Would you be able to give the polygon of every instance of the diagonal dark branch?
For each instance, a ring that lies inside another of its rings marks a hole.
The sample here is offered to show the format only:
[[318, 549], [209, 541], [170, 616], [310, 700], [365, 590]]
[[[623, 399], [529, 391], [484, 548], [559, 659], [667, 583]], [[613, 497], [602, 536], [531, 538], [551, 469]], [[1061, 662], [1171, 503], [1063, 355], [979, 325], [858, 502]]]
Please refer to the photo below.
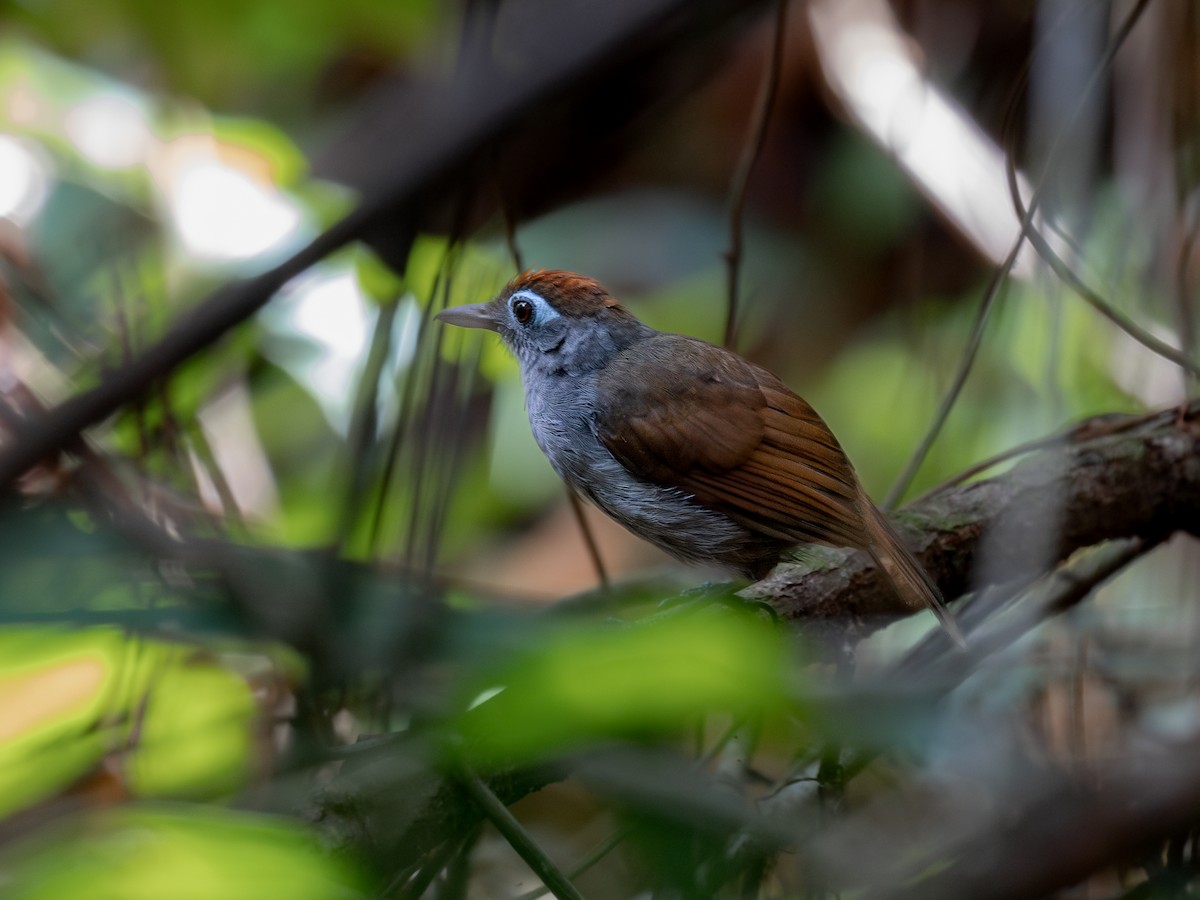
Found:
[[0, 485], [7, 485], [42, 459], [67, 447], [82, 431], [106, 419], [126, 403], [140, 397], [183, 361], [208, 347], [263, 306], [285, 283], [352, 241], [368, 238], [390, 249], [386, 256], [394, 266], [402, 266], [411, 237], [422, 223], [427, 208], [484, 153], [533, 111], [562, 97], [585, 82], [621, 65], [631, 53], [652, 54], [694, 38], [696, 32], [717, 27], [748, 6], [731, 0], [637, 0], [587, 5], [528, 2], [525, 6], [524, 36], [528, 65], [501, 68], [480, 57], [470, 61], [453, 81], [408, 95], [402, 129], [381, 127], [362, 137], [355, 166], [363, 174], [364, 200], [355, 210], [281, 264], [253, 278], [228, 284], [180, 318], [156, 345], [106, 377], [97, 387], [69, 399], [17, 432], [0, 457]]
[[460, 778], [459, 783], [486, 817], [538, 877], [559, 900], [582, 900], [582, 896], [570, 880], [549, 857], [490, 788], [474, 772], [464, 772]]

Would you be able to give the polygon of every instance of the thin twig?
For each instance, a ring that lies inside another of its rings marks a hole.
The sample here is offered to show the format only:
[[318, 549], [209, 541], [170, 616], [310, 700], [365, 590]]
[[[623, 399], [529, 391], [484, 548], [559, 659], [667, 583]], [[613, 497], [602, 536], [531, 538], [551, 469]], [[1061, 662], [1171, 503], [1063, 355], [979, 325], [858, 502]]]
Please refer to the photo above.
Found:
[[[413, 410], [426, 356], [418, 352], [409, 364], [393, 428], [387, 439], [380, 482], [373, 505], [367, 544], [374, 554], [378, 556], [382, 539], [384, 519], [393, 479], [396, 477], [402, 451], [408, 445], [410, 434], [415, 427]], [[428, 302], [421, 305], [421, 318], [417, 325], [418, 334], [427, 334], [439, 293], [444, 268], [444, 264], [439, 266]], [[433, 358], [440, 355], [442, 329], [438, 329], [431, 354]], [[427, 348], [429, 341], [417, 343], [419, 348]]]
[[[574, 492], [564, 484], [565, 492], [601, 588], [607, 592], [611, 585], [592, 527], [585, 515], [582, 503]], [[496, 172], [500, 214], [504, 228], [507, 247], [517, 272], [524, 271], [522, 255], [516, 236], [514, 220], [510, 213], [496, 164], [493, 159], [493, 167]]]
[[881, 505], [885, 510], [893, 509], [907, 490], [940, 433], [962, 390], [971, 371], [980, 347], [987, 322], [1006, 279], [1014, 264], [1024, 239], [1023, 234], [1014, 245], [1006, 259], [994, 272], [977, 311], [970, 335], [954, 378], [921, 442], [884, 498]]
[[[222, 517], [230, 524], [243, 525], [244, 520], [235, 496], [222, 468], [216, 458], [215, 453], [201, 424], [196, 420], [185, 431], [193, 453], [213, 486], [220, 504]], [[193, 476], [197, 491], [199, 490], [198, 480]], [[162, 401], [165, 410], [166, 404], [165, 397]]]
[[1116, 434], [1169, 415], [1178, 416], [1178, 410], [1173, 410], [1168, 413], [1157, 411], [1142, 415], [1124, 416], [1108, 424], [1101, 424], [1094, 417], [1075, 424], [1061, 431], [1014, 446], [967, 468], [911, 501], [916, 505], [1004, 463], [1038, 450], [1048, 449], [1074, 440], [1097, 437], [1103, 434]]
[[574, 492], [569, 487], [565, 486], [567, 496], [575, 518], [580, 530], [589, 556], [598, 578], [600, 587], [604, 590], [608, 590], [611, 586], [601, 554], [590, 524], [587, 519], [582, 503]]
[[[1040, 237], [1032, 226], [1049, 176], [1057, 166], [1064, 138], [1074, 127], [1084, 107], [1099, 83], [1102, 75], [1110, 69], [1115, 54], [1124, 43], [1149, 0], [1141, 0], [1124, 21], [1086, 85], [1068, 120], [1056, 135], [1048, 152], [1046, 161], [1027, 208], [1022, 210], [1016, 182], [1014, 157], [1009, 153], [1007, 171], [1010, 190], [1020, 219], [1020, 231], [1006, 259], [994, 273], [982, 302], [958, 371], [950, 389], [944, 397], [927, 433], [884, 499], [883, 508], [893, 508], [907, 490], [945, 423], [968, 377], [982, 339], [983, 330], [1003, 281], [1010, 272], [1022, 245], [1027, 239], [1036, 246]], [[1028, 82], [1028, 65], [1023, 70], [1014, 91], [1010, 96], [1005, 129], [1015, 108], [1016, 97]], [[1149, 336], [1160, 346], [1172, 352], [1170, 348]]]
[[[439, 459], [432, 457], [432, 429], [428, 426], [421, 429], [413, 448], [410, 478], [412, 493], [408, 519], [408, 531], [404, 559], [411, 565], [428, 575], [432, 565], [431, 538], [428, 529], [421, 527], [430, 520], [425, 508], [426, 500], [433, 501], [427, 467], [438, 465]], [[438, 328], [433, 339], [434, 346], [431, 356], [431, 369], [428, 384], [424, 393], [424, 418], [428, 423], [431, 413], [431, 406], [439, 395], [441, 383], [445, 376], [446, 367], [443, 363], [441, 351], [445, 328]], [[444, 308], [452, 295], [453, 283], [459, 260], [459, 245], [453, 236], [443, 260], [444, 273], [441, 284], [443, 297], [440, 306]], [[423, 539], [427, 542], [423, 548], [418, 542]], [[460, 233], [455, 229], [453, 235]]]
[[1200, 376], [1200, 364], [1190, 359], [1182, 352], [1159, 339], [1109, 304], [1104, 298], [1082, 281], [1078, 275], [1053, 249], [1036, 228], [1029, 225], [1026, 229], [1029, 241], [1054, 272], [1068, 284], [1082, 300], [1137, 342], [1194, 376]]
[[491, 789], [474, 773], [464, 768], [459, 774], [458, 781], [483, 814], [535, 874], [559, 900], [582, 900], [582, 896], [572, 883]]
[[467, 900], [472, 870], [471, 862], [474, 851], [483, 833], [483, 823], [481, 819], [472, 827], [468, 828], [456, 851], [445, 868], [445, 874], [437, 889], [436, 900]]
[[531, 22], [530, 41], [540, 49], [536, 65], [510, 76], [482, 60], [472, 60], [462, 77], [425, 93], [424, 113], [404, 118], [405, 134], [422, 133], [423, 140], [406, 140], [380, 128], [359, 146], [354, 168], [370, 181], [362, 204], [279, 265], [252, 278], [227, 284], [177, 319], [160, 340], [91, 389], [75, 395], [23, 427], [0, 453], [0, 486], [6, 486], [43, 459], [68, 447], [82, 431], [108, 418], [123, 405], [144, 395], [153, 383], [248, 319], [289, 281], [351, 242], [387, 231], [391, 258], [402, 258], [406, 240], [414, 235], [427, 204], [473, 164], [480, 152], [532, 111], [565, 95], [622, 55], [615, 50], [636, 43], [645, 54], [688, 36], [686, 26], [713, 27], [745, 5], [726, 2], [717, 7], [678, 0], [627, 0], [589, 6], [590, 15], [582, 19], [574, 5], [550, 6]]
[[[1190, 358], [1188, 354], [1168, 345], [1127, 317], [1106, 301], [1100, 294], [1089, 287], [1049, 244], [1033, 222], [1032, 208], [1024, 214], [1014, 169], [1010, 161], [1008, 172], [1008, 184], [1011, 198], [1022, 224], [1022, 232], [1043, 259], [1085, 302], [1132, 338], [1155, 353], [1174, 363], [1193, 376], [1200, 376], [1200, 366]], [[1109, 48], [1089, 83], [1070, 123], [1057, 137], [1061, 138], [1068, 131], [1099, 76], [1109, 68], [1116, 54], [1151, 0], [1140, 0], [1122, 23]], [[1056, 159], [1059, 140], [1055, 141], [1043, 178], [1049, 172]]]
[[786, 36], [787, 0], [776, 0], [773, 41], [758, 93], [749, 132], [735, 171], [730, 190], [731, 200], [729, 228], [729, 246], [724, 255], [728, 274], [728, 301], [723, 344], [730, 349], [735, 346], [739, 290], [738, 286], [743, 246], [743, 219], [750, 177], [763, 148], [770, 117], [770, 113], [777, 91]]
[[[600, 842], [590, 851], [570, 870], [569, 877], [574, 879], [584, 874], [602, 860], [625, 840], [629, 833], [628, 827], [620, 826]], [[516, 900], [537, 900], [551, 891], [544, 885], [517, 896]]]
[[[944, 396], [934, 417], [922, 440], [889, 490], [882, 503], [883, 509], [893, 509], [907, 490], [940, 433], [963, 388], [972, 368], [980, 346], [987, 321], [1008, 275], [1011, 271], [1025, 239], [1023, 230], [1018, 235], [1007, 257], [993, 273], [983, 297], [952, 384]], [[1002, 128], [1004, 135], [1013, 135], [1018, 101], [1028, 82], [1030, 64], [1027, 59], [1018, 75], [1016, 83], [1008, 96]], [[1036, 190], [1030, 206], [1035, 208], [1039, 198]], [[1011, 149], [1008, 155], [1011, 160], [1014, 156]]]
[[470, 399], [474, 394], [480, 374], [479, 364], [482, 354], [482, 342], [476, 341], [471, 343], [472, 355], [468, 365], [458, 367], [458, 373], [466, 372], [454, 412], [453, 423], [444, 433], [451, 436], [450, 448], [446, 454], [446, 461], [440, 468], [428, 530], [430, 536], [427, 559], [422, 567], [427, 571], [432, 571], [448, 514], [448, 509], [456, 483], [456, 477], [467, 451], [467, 444], [458, 438], [467, 432], [470, 421], [471, 406]]
[[[1023, 613], [995, 628], [971, 627], [969, 650], [965, 653], [955, 648], [951, 652], [943, 634], [937, 630], [913, 647], [880, 678], [882, 684], [893, 680], [910, 685], [920, 676], [926, 689], [948, 693], [959, 686], [968, 675], [977, 670], [984, 659], [1010, 646], [1041, 623], [1081, 602], [1103, 583], [1154, 548], [1158, 543], [1134, 537], [1116, 540], [1065, 562], [1045, 579], [1026, 591], [997, 588], [971, 626], [981, 625], [1024, 592]], [[874, 748], [856, 752], [844, 765], [843, 777], [846, 783], [862, 772], [880, 754]]]
[[[945, 424], [968, 378], [981, 345], [985, 327], [1007, 277], [1015, 263], [1025, 239], [1022, 231], [1017, 237], [1005, 260], [994, 271], [980, 303], [967, 343], [950, 387], [944, 395], [932, 422], [926, 431], [920, 443], [885, 496], [881, 504], [884, 509], [893, 509], [907, 490]], [[1003, 128], [1007, 134], [1014, 119], [1018, 96], [1028, 76], [1028, 63], [1026, 63], [1008, 100]]]
[[[996, 623], [981, 622], [972, 632], [969, 654], [942, 653], [939, 676], [944, 673], [947, 683], [957, 684], [985, 658], [1010, 646], [1043, 622], [1080, 603], [1104, 582], [1159, 545], [1160, 541], [1134, 537], [1114, 540], [1067, 560], [1029, 590], [1015, 612]], [[906, 661], [921, 659], [922, 648], [919, 644], [910, 653]], [[926, 664], [926, 672], [933, 667]], [[903, 661], [898, 668], [904, 670]]]
[[[615, 829], [613, 833], [601, 841], [590, 851], [570, 871], [570, 878], [576, 879], [598, 863], [623, 842], [630, 830], [623, 825]], [[699, 754], [692, 767], [695, 771], [704, 768], [725, 748], [736, 733], [745, 723], [736, 718], [708, 749]], [[521, 895], [515, 900], [536, 900], [550, 891], [544, 886]]]
[[401, 869], [378, 895], [382, 898], [396, 896], [409, 900], [418, 900], [432, 881], [444, 867], [458, 847], [458, 842], [449, 840], [428, 854], [424, 862], [416, 866], [409, 866]]
[[366, 361], [357, 386], [355, 403], [346, 443], [348, 468], [345, 492], [342, 502], [338, 539], [342, 541], [344, 550], [354, 531], [354, 525], [361, 515], [366, 488], [373, 476], [371, 461], [372, 451], [378, 443], [378, 411], [380, 383], [392, 349], [392, 337], [397, 313], [400, 306], [399, 295], [380, 305]]
[[[1190, 263], [1196, 248], [1200, 243], [1200, 226], [1193, 226], [1186, 229], [1178, 251], [1175, 275], [1174, 294], [1177, 324], [1179, 330], [1182, 352], [1190, 359], [1196, 358], [1196, 322], [1193, 307], [1193, 298], [1189, 286]], [[1190, 394], [1195, 385], [1195, 376], [1185, 370], [1183, 374], [1185, 392]]]
[[516, 235], [516, 222], [511, 213], [507, 195], [505, 191], [499, 162], [494, 153], [491, 158], [492, 173], [495, 180], [495, 185], [498, 207], [505, 236], [506, 246], [517, 272], [524, 272], [523, 258]]

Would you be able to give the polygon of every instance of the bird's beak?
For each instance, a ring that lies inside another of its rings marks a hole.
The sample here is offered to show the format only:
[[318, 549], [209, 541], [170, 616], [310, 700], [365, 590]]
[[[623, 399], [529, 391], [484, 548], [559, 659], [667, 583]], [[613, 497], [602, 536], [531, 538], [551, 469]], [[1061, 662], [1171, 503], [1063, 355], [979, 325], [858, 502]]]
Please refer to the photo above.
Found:
[[469, 328], [480, 328], [494, 331], [498, 330], [499, 323], [495, 314], [494, 308], [491, 303], [476, 304], [460, 306], [444, 310], [435, 316], [437, 320], [462, 327]]

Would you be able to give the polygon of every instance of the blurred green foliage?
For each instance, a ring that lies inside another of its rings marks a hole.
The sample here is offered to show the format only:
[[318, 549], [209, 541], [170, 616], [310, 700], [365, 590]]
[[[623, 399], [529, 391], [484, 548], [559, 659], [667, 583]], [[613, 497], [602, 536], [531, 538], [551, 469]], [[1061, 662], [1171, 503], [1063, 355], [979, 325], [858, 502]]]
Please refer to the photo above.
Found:
[[[1068, 423], [1105, 412], [1138, 410], [1142, 405], [1113, 381], [1114, 336], [1097, 332], [1095, 317], [1081, 304], [1028, 287], [1013, 286], [995, 313], [974, 373], [912, 488], [914, 494], [935, 486], [951, 474], [1003, 450], [1040, 437]], [[912, 335], [901, 314], [885, 317], [847, 348], [805, 394], [835, 430], [872, 495], [881, 496], [906, 462], [902, 448], [916, 446], [931, 421], [976, 314], [970, 302], [930, 299], [920, 306], [925, 324], [920, 335]]]
[[658, 618], [626, 626], [621, 625], [573, 627], [539, 635], [539, 641], [524, 646], [476, 684], [478, 699], [462, 716], [456, 731], [467, 759], [506, 764], [525, 763], [599, 741], [682, 732], [708, 712], [727, 712], [739, 718], [777, 715], [788, 709], [797, 684], [792, 684], [784, 634], [745, 611], [731, 606], [682, 615], [661, 614]]
[[8, 626], [0, 629], [0, 793], [0, 816], [9, 815], [42, 799], [56, 795], [107, 765], [120, 770], [124, 788], [135, 797], [210, 797], [228, 794], [242, 785], [254, 767], [253, 739], [258, 711], [246, 682], [194, 647], [140, 638], [109, 627], [79, 629]]
[[102, 900], [127, 900], [156, 897], [245, 900], [279, 897], [310, 900], [360, 896], [366, 882], [350, 865], [321, 853], [309, 834], [292, 822], [267, 816], [199, 806], [140, 804], [90, 813], [9, 848], [0, 859], [5, 875], [4, 894], [14, 900], [60, 900], [65, 897], [85, 896]]
[[122, 70], [131, 58], [154, 64], [156, 80], [166, 91], [190, 96], [225, 109], [235, 109], [255, 96], [256, 106], [269, 98], [280, 112], [306, 111], [317, 86], [317, 76], [338, 48], [351, 47], [386, 58], [411, 55], [435, 37], [449, 10], [430, 0], [401, 0], [385, 4], [364, 0], [331, 4], [317, 0], [253, 0], [214, 0], [172, 8], [141, 0], [56, 0], [10, 6], [9, 20], [47, 46], [99, 68]]
[[[818, 780], [829, 808], [841, 802], [834, 741], [904, 757], [881, 781], [997, 758], [992, 718], [943, 725], [930, 696], [821, 697], [808, 659], [779, 626], [727, 602], [698, 610], [656, 606], [671, 589], [635, 581], [539, 615], [494, 598], [485, 577], [463, 571], [489, 548], [522, 561], [530, 586], [580, 538], [573, 528], [529, 538], [562, 500], [562, 488], [529, 433], [518, 369], [495, 336], [433, 326], [436, 309], [491, 298], [515, 268], [499, 221], [465, 241], [419, 234], [399, 275], [361, 246], [325, 260], [316, 275], [349, 279], [362, 306], [326, 307], [315, 334], [288, 319], [304, 296], [298, 278], [267, 312], [186, 364], [87, 438], [103, 469], [81, 488], [48, 463], [46, 492], [0, 512], [0, 817], [68, 798], [64, 822], [3, 850], [4, 897], [344, 897], [419, 878], [430, 858], [386, 839], [415, 820], [418, 838], [462, 762], [505, 785], [513, 766], [556, 762], [583, 749], [629, 751], [617, 807], [649, 861], [645, 883], [676, 878], [704, 897], [721, 865], [745, 862], [750, 814], [713, 787], [694, 760], [738, 759], [763, 804]], [[307, 152], [363, 79], [451, 56], [455, 7], [426, 0], [156, 3], [41, 0], [6, 7], [18, 36], [0, 42], [0, 92], [36, 101], [32, 118], [15, 102], [0, 106], [0, 129], [37, 144], [50, 191], [23, 236], [44, 286], [9, 268], [15, 324], [47, 362], [33, 393], [53, 399], [90, 384], [150, 345], [195, 301], [229, 278], [259, 270], [353, 206], [347, 190], [310, 179]], [[984, 285], [977, 267], [953, 291], [909, 285], [890, 261], [907, 253], [929, 210], [889, 159], [842, 125], [806, 159], [808, 226], [750, 211], [738, 347], [777, 371], [829, 420], [874, 496], [881, 496], [924, 433], [959, 363]], [[1055, 283], [1011, 283], [996, 310], [965, 393], [912, 487], [919, 492], [980, 459], [1094, 413], [1136, 409], [1146, 401], [1118, 373], [1121, 340]], [[579, 269], [607, 281], [635, 313], [654, 326], [719, 340], [726, 311], [726, 200], [692, 184], [643, 184], [635, 174], [516, 228], [512, 238], [526, 265]], [[222, 164], [237, 161], [269, 198], [297, 212], [296, 232], [263, 255], [224, 261], [191, 256], [173, 218], [169, 155], [191, 140]], [[1119, 197], [1099, 203], [1085, 256], [1120, 302], [1153, 322], [1167, 321], [1166, 304], [1140, 282], [1151, 250], [1130, 239]], [[66, 125], [83, 100], [115, 90], [143, 111], [151, 141], [140, 163], [108, 168], [88, 159]], [[369, 875], [318, 849], [297, 816], [324, 787], [367, 769], [381, 789], [322, 809], [330, 818], [378, 803], [387, 822], [369, 837], [321, 821], [325, 836], [374, 857]], [[349, 383], [295, 364], [329, 358], [340, 318], [365, 336]], [[257, 471], [260, 504], [239, 509], [232, 476]], [[84, 811], [112, 800], [91, 782], [115, 779], [123, 806]], [[230, 396], [245, 420], [204, 421]], [[1027, 699], [1028, 683], [1007, 683], [986, 698]], [[469, 860], [474, 823], [446, 843]], [[190, 807], [129, 803], [160, 797], [210, 802]], [[225, 808], [225, 804], [264, 807], [286, 820]], [[264, 689], [262, 670], [284, 684]]]

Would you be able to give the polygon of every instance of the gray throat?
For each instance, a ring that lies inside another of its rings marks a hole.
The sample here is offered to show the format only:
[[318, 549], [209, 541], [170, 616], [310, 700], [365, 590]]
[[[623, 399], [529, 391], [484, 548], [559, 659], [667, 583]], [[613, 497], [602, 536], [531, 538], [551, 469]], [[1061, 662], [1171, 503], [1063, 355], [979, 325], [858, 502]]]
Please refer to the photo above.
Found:
[[554, 353], [542, 355], [538, 365], [521, 365], [529, 420], [534, 437], [556, 472], [572, 489], [634, 533], [683, 561], [729, 569], [754, 577], [766, 572], [778, 557], [778, 549], [764, 547], [761, 538], [721, 513], [703, 506], [681, 489], [655, 484], [631, 474], [598, 439], [594, 426], [596, 385], [601, 369], [553, 365]]

